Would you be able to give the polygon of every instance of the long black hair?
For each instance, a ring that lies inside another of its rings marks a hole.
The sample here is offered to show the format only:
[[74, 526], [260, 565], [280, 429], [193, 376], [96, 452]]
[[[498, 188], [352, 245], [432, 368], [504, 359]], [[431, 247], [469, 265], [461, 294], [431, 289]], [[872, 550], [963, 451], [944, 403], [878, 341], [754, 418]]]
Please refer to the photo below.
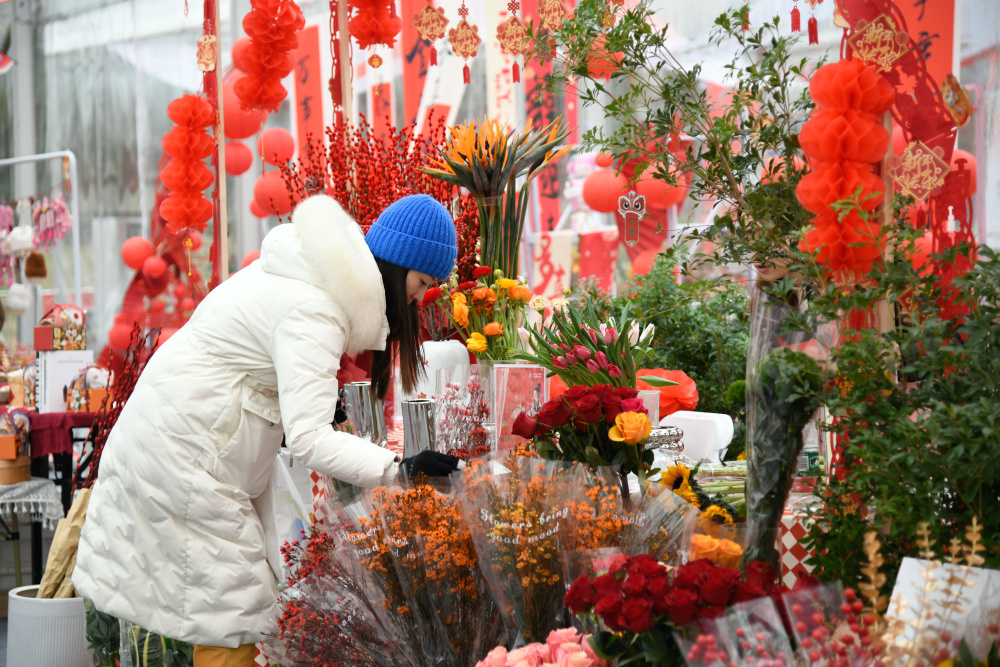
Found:
[[418, 304], [409, 300], [406, 288], [408, 269], [376, 258], [376, 263], [380, 271], [385, 292], [386, 314], [389, 326], [385, 351], [373, 351], [371, 369], [372, 383], [378, 397], [383, 400], [388, 392], [394, 359], [398, 356], [403, 390], [412, 393], [424, 373], [424, 362], [421, 351], [420, 330]]

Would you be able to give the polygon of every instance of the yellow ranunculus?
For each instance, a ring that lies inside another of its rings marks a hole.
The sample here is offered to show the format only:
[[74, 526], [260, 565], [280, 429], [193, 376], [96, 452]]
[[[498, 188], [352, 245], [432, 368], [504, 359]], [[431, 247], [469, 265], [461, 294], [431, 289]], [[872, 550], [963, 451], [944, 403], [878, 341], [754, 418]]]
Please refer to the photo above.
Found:
[[613, 440], [630, 444], [636, 444], [646, 439], [650, 434], [652, 425], [647, 415], [635, 412], [623, 412], [616, 417], [615, 424], [609, 431], [609, 437]]
[[497, 282], [499, 289], [505, 290], [509, 290], [518, 284], [516, 281], [508, 278], [500, 278]]
[[460, 326], [465, 327], [469, 325], [469, 308], [464, 301], [453, 301], [453, 318]]
[[485, 336], [480, 333], [476, 332], [471, 334], [467, 341], [467, 349], [474, 353], [486, 352], [488, 345]]
[[495, 336], [499, 335], [503, 333], [503, 323], [491, 322], [484, 327], [483, 332], [486, 336]]

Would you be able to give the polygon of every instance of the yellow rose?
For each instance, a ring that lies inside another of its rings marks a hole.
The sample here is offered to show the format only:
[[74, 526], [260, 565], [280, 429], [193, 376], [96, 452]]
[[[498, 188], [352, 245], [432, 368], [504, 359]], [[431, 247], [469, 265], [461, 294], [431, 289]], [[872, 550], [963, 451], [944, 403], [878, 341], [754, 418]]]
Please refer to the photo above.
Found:
[[689, 559], [692, 561], [702, 559], [706, 559], [715, 562], [718, 556], [719, 540], [710, 536], [699, 534], [692, 534], [690, 541], [690, 548]]
[[471, 334], [467, 341], [467, 349], [474, 353], [486, 352], [488, 345], [485, 336], [480, 333], [476, 332]]
[[503, 333], [503, 323], [491, 322], [484, 327], [483, 333], [487, 336], [495, 336], [499, 335]]
[[462, 303], [457, 301], [453, 302], [453, 319], [461, 326], [466, 328], [469, 324], [469, 309], [463, 299]]
[[615, 424], [609, 431], [609, 437], [613, 440], [630, 444], [636, 444], [646, 439], [650, 434], [652, 425], [646, 414], [633, 412], [623, 412], [616, 417]]

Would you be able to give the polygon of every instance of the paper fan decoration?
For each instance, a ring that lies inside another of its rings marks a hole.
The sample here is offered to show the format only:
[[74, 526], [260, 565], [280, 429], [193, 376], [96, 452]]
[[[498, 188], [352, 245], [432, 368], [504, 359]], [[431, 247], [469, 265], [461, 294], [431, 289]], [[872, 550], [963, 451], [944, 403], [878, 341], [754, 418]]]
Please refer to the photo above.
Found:
[[437, 51], [435, 43], [444, 37], [449, 20], [445, 17], [443, 8], [435, 8], [429, 1], [414, 17], [414, 26], [422, 38], [428, 42], [431, 47], [430, 66], [437, 66]]
[[479, 46], [483, 42], [478, 33], [478, 27], [468, 23], [467, 18], [469, 12], [463, 0], [462, 6], [459, 10], [459, 14], [462, 18], [456, 27], [448, 31], [448, 40], [454, 51], [466, 61], [463, 71], [464, 84], [470, 84], [470, 69], [467, 61], [471, 58], [476, 56]]

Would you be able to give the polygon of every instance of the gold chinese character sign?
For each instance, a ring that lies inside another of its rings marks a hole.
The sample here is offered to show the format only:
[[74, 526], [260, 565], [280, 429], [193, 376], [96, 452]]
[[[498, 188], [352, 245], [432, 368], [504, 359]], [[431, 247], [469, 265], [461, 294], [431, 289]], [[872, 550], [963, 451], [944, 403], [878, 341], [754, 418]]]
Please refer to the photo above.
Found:
[[892, 71], [895, 63], [909, 48], [909, 36], [906, 32], [898, 31], [892, 19], [883, 13], [870, 22], [862, 20], [858, 21], [857, 30], [847, 40], [859, 59], [879, 71], [888, 73]]
[[900, 192], [919, 201], [925, 199], [944, 184], [945, 178], [951, 167], [943, 158], [943, 150], [939, 147], [932, 149], [919, 140], [908, 144], [901, 155], [889, 158], [889, 175], [894, 181]]

